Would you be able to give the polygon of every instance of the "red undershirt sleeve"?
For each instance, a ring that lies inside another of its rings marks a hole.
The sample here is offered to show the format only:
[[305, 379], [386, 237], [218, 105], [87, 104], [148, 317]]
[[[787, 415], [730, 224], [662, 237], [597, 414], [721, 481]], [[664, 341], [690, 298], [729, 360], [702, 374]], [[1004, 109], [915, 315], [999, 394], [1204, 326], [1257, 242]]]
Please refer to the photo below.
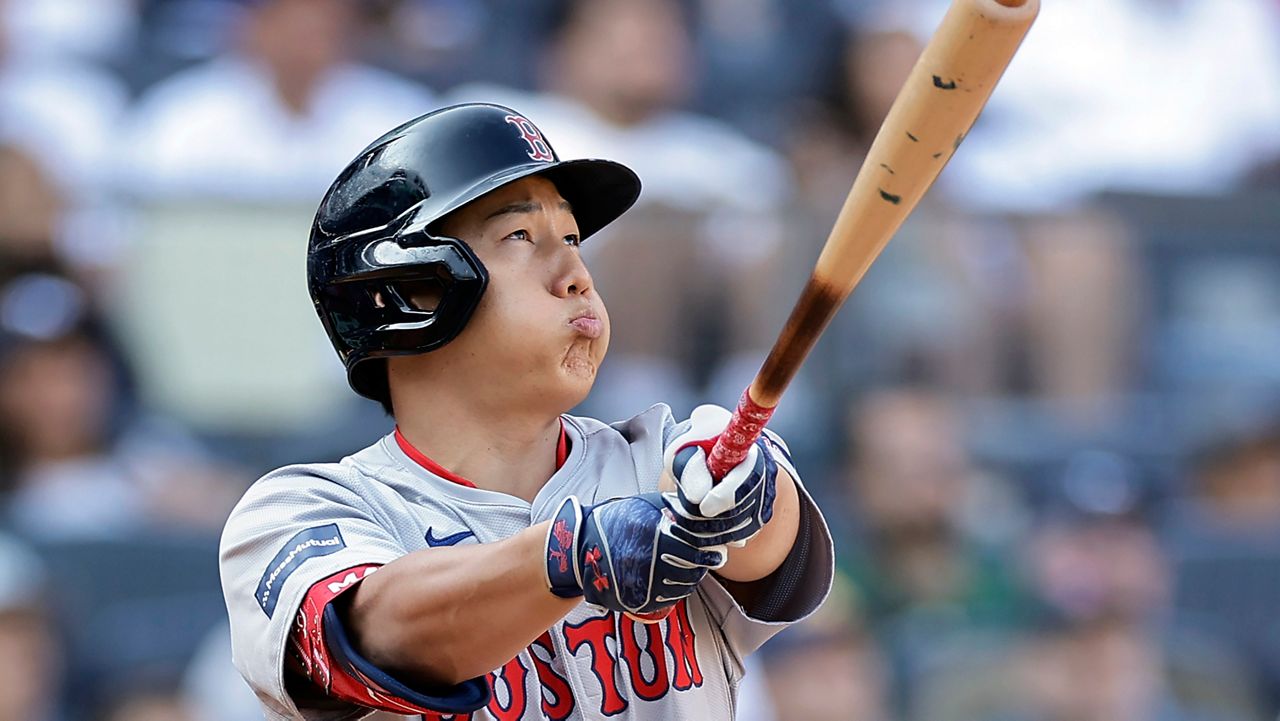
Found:
[[294, 669], [317, 686], [327, 695], [347, 703], [403, 715], [414, 714], [444, 715], [469, 713], [483, 707], [490, 701], [490, 687], [483, 676], [455, 686], [427, 689], [416, 689], [378, 668], [361, 656], [349, 640], [334, 601], [358, 585], [361, 580], [378, 569], [378, 565], [363, 565], [344, 570], [314, 584], [307, 592], [290, 635], [291, 657]]

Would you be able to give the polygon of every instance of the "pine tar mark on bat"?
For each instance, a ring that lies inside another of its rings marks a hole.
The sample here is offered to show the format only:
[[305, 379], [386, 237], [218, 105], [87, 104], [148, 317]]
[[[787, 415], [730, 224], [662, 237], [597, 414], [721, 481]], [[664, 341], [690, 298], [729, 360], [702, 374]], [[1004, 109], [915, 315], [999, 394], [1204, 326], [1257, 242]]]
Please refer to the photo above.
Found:
[[934, 75], [933, 78], [933, 83], [935, 87], [945, 90], [953, 90], [958, 86], [954, 80], [944, 83], [940, 76]]
[[879, 191], [882, 198], [887, 201], [891, 203], [896, 205], [900, 204], [901, 200], [901, 195], [894, 195], [887, 192], [881, 189]]

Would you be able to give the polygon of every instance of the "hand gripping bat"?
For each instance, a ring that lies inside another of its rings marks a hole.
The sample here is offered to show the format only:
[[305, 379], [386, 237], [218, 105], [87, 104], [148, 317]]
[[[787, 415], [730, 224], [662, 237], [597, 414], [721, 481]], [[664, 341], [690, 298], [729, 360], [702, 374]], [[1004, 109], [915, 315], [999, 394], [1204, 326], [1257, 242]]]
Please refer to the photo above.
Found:
[[714, 445], [707, 464], [717, 480], [743, 460], [777, 406], [781, 396], [832, 317], [933, 182], [964, 139], [1038, 14], [1040, 0], [954, 0], [945, 18], [922, 53], [875, 138], [805, 288], [758, 374], [743, 394], [728, 426]]

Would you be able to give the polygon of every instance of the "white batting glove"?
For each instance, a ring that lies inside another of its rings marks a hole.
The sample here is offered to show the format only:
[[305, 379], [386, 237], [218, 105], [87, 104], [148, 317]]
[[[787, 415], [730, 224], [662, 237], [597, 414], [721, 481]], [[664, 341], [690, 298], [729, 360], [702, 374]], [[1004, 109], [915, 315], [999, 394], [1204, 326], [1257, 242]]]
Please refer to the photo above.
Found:
[[676, 491], [664, 494], [664, 500], [676, 517], [674, 533], [693, 545], [704, 548], [723, 544], [742, 545], [757, 533], [771, 519], [776, 490], [777, 465], [764, 439], [756, 441], [742, 462], [730, 470], [718, 484], [714, 481], [707, 466], [707, 454], [714, 441], [727, 426], [731, 415], [728, 410], [714, 405], [703, 405], [692, 411], [690, 428], [669, 442], [664, 452], [664, 470], [674, 480]]

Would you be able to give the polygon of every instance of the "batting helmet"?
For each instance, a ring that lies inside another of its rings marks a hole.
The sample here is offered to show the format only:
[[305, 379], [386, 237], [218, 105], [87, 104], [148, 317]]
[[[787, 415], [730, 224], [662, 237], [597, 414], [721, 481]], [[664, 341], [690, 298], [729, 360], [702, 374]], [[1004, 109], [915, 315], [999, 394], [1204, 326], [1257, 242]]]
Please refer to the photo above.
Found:
[[[487, 270], [464, 241], [437, 233], [441, 218], [502, 185], [535, 175], [549, 179], [570, 204], [583, 240], [614, 220], [634, 203], [641, 187], [637, 176], [625, 166], [606, 160], [560, 160], [543, 135], [528, 119], [507, 107], [485, 104], [462, 104], [438, 110], [401, 125], [374, 142], [343, 170], [320, 204], [311, 231], [307, 266], [309, 291], [318, 316], [347, 369], [349, 383], [358, 394], [385, 403], [389, 397], [384, 364], [366, 362], [392, 356], [424, 353], [445, 345], [461, 332], [478, 304], [488, 282]], [[434, 308], [418, 308], [411, 297], [426, 286], [440, 299]]]

